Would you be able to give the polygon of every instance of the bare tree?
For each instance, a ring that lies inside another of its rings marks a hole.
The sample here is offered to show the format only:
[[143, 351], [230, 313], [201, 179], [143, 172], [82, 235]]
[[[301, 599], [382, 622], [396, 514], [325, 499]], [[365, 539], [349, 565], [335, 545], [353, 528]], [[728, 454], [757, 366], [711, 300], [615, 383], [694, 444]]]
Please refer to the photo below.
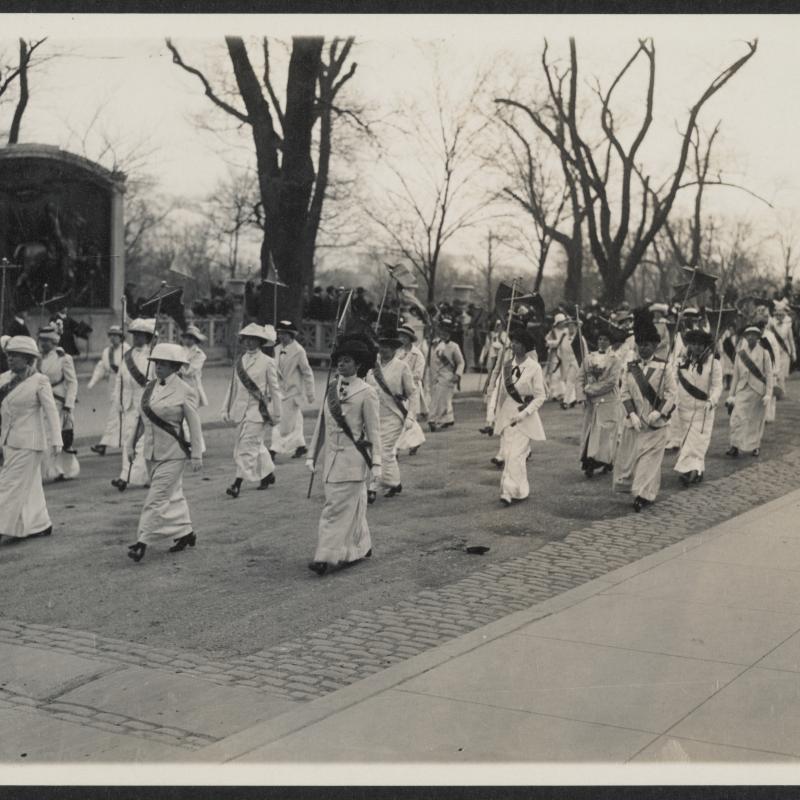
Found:
[[27, 40], [20, 38], [18, 44], [18, 54], [16, 60], [11, 63], [0, 63], [0, 102], [13, 101], [14, 109], [8, 133], [7, 144], [14, 144], [18, 143], [20, 135], [23, 116], [27, 108], [30, 97], [29, 75], [36, 62], [34, 58], [36, 51], [45, 43], [46, 38], [35, 40]]
[[[561, 72], [550, 60], [546, 41], [540, 61], [548, 89], [548, 100], [557, 113], [557, 121], [566, 129], [566, 136], [559, 136], [559, 129], [539, 111], [511, 98], [499, 98], [499, 101], [523, 110], [561, 156], [574, 169], [578, 179], [593, 258], [603, 279], [606, 300], [614, 304], [622, 300], [626, 283], [640, 264], [657, 233], [667, 220], [682, 182], [698, 117], [703, 107], [756, 53], [757, 39], [747, 43], [747, 52], [721, 71], [708, 85], [689, 110], [687, 124], [681, 135], [676, 167], [656, 200], [649, 189], [654, 179], [637, 164], [640, 150], [653, 122], [656, 52], [652, 38], [640, 40], [636, 49], [604, 91], [598, 82], [593, 91], [600, 104], [599, 124], [603, 139], [600, 149], [591, 144], [587, 133], [580, 130], [581, 125], [577, 114], [579, 65], [575, 40], [571, 38], [569, 44], [569, 66]], [[647, 80], [642, 121], [626, 147], [619, 138], [612, 102], [615, 91], [636, 62], [644, 59], [647, 70]], [[643, 189], [637, 192], [640, 179]]]
[[[355, 74], [356, 62], [348, 62], [354, 39], [333, 39], [325, 50], [323, 37], [297, 37], [292, 40], [284, 101], [280, 99], [273, 82], [269, 41], [265, 36], [261, 41], [263, 72], [259, 80], [244, 41], [241, 37], [225, 37], [227, 52], [235, 79], [238, 96], [229, 102], [215, 89], [202, 71], [186, 63], [171, 40], [166, 40], [174, 63], [200, 81], [207, 96], [214, 106], [250, 129], [255, 152], [263, 239], [261, 249], [261, 275], [266, 278], [273, 257], [282, 279], [289, 285], [287, 304], [281, 313], [291, 318], [300, 319], [304, 289], [313, 282], [313, 258], [332, 157], [331, 137], [335, 118], [348, 112], [339, 106], [337, 99], [343, 87]], [[262, 323], [272, 315], [264, 295], [260, 314]], [[319, 122], [317, 162], [313, 161], [313, 136]]]
[[[474, 112], [482, 84], [479, 78], [464, 102], [451, 102], [437, 65], [433, 77], [433, 114], [429, 116], [408, 103], [403, 116], [410, 121], [410, 127], [401, 130], [403, 154], [382, 158], [389, 176], [382, 196], [363, 210], [383, 235], [393, 257], [408, 260], [424, 283], [428, 302], [433, 302], [436, 296], [438, 271], [445, 246], [461, 231], [476, 224], [485, 208], [485, 200], [471, 195], [471, 184], [482, 166], [478, 157], [481, 138], [489, 123]], [[407, 169], [409, 161], [415, 164], [414, 170]]]

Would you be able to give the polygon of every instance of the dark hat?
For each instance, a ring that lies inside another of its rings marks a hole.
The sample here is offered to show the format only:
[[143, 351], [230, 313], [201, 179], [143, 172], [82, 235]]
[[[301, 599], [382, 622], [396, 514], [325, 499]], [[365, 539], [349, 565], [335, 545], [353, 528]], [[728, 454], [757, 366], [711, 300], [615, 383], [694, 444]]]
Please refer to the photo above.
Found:
[[297, 335], [298, 331], [292, 322], [288, 320], [280, 320], [275, 327], [276, 332], [278, 333], [282, 332], [287, 333], [294, 335]]
[[512, 326], [509, 332], [509, 339], [518, 341], [524, 346], [527, 352], [533, 348], [533, 341], [531, 335], [524, 326]]
[[438, 327], [444, 330], [451, 332], [455, 329], [456, 326], [454, 321], [452, 318], [443, 316], [439, 319], [437, 323]]
[[398, 331], [391, 329], [380, 331], [378, 335], [378, 342], [379, 346], [397, 349], [402, 346], [402, 340], [397, 335]]
[[371, 369], [374, 365], [376, 361], [376, 354], [373, 344], [364, 336], [360, 334], [351, 334], [342, 337], [336, 344], [331, 356], [332, 363], [336, 363], [341, 356], [349, 356], [364, 369]]
[[649, 309], [644, 308], [634, 310], [634, 319], [633, 326], [634, 338], [637, 345], [641, 345], [646, 343], [657, 344], [661, 342], [661, 337], [653, 322], [652, 313]]
[[409, 337], [412, 342], [416, 341], [417, 337], [414, 331], [410, 326], [406, 325], [401, 325], [397, 331], [398, 334], [402, 334]]
[[708, 348], [713, 342], [713, 337], [711, 333], [698, 328], [686, 332], [683, 336], [683, 340], [687, 344], [701, 345]]

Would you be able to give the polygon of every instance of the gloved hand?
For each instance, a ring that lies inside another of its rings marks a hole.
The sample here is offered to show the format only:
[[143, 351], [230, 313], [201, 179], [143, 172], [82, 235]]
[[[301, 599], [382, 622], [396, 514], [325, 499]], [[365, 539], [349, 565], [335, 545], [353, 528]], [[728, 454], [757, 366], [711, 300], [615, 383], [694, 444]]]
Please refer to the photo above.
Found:
[[371, 472], [371, 476], [374, 481], [380, 481], [382, 472], [382, 467], [379, 465], [373, 465]]
[[191, 466], [192, 472], [196, 473], [201, 471], [203, 466], [203, 462], [202, 457], [191, 457]]
[[461, 377], [459, 376], [456, 380], [456, 387], [457, 391], [461, 392]]
[[710, 411], [714, 410], [715, 406], [714, 402], [713, 404], [710, 400], [706, 401], [705, 405], [706, 411]]
[[642, 422], [639, 416], [635, 413], [631, 413], [628, 418], [632, 428], [637, 431], [641, 431], [642, 427]]
[[734, 407], [734, 402], [735, 402], [733, 397], [729, 397], [725, 400], [725, 404], [728, 415], [731, 415], [732, 411]]
[[524, 418], [521, 414], [517, 414], [512, 417], [511, 418], [509, 423], [512, 427], [516, 425], [521, 422]]
[[647, 418], [647, 422], [649, 426], [654, 426], [663, 419], [662, 415], [659, 411], [653, 410], [648, 414]]
[[768, 408], [771, 398], [769, 394], [765, 394], [763, 398], [762, 399], [762, 403], [766, 409], [767, 406]]
[[308, 458], [305, 460], [305, 464], [308, 470], [313, 473], [315, 470], [314, 461], [312, 458]]

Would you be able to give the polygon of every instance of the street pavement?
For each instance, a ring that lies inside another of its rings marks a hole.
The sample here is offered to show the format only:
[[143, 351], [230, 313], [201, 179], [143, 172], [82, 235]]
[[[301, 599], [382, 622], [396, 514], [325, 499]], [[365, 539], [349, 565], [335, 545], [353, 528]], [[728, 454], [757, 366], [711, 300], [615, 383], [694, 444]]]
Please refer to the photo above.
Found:
[[[94, 489], [116, 469], [116, 459], [86, 457], [80, 480], [47, 489], [49, 504], [65, 516], [52, 539], [0, 550], [0, 579], [10, 588], [0, 618], [0, 762], [273, 762], [342, 761], [395, 762], [602, 761], [791, 760], [800, 754], [793, 720], [797, 691], [791, 645], [800, 630], [796, 585], [799, 572], [797, 405], [794, 398], [779, 405], [779, 422], [769, 428], [762, 459], [727, 460], [719, 456], [728, 429], [724, 416], [718, 419], [706, 483], [693, 490], [677, 490], [666, 458], [663, 498], [645, 514], [631, 514], [628, 498], [608, 493], [606, 485], [574, 476], [578, 411], [543, 410], [549, 440], [530, 465], [535, 498], [500, 515], [495, 509], [498, 473], [475, 465], [491, 456], [496, 443], [478, 436], [481, 404], [467, 394], [459, 403], [457, 428], [429, 437], [422, 460], [405, 461], [415, 516], [400, 518], [391, 502], [379, 502], [369, 513], [378, 555], [364, 566], [320, 580], [306, 571], [302, 552], [311, 547], [318, 502], [302, 504], [301, 463], [280, 464], [289, 507], [268, 506], [268, 531], [260, 531], [265, 492], [235, 502], [241, 531], [222, 532], [233, 506], [215, 499], [230, 456], [213, 455], [204, 484], [189, 482], [190, 506], [211, 537], [180, 558], [154, 554], [135, 566], [122, 555], [143, 495]], [[749, 691], [747, 710], [774, 732], [760, 744], [735, 717]], [[485, 558], [465, 557], [462, 547], [477, 531], [493, 548]], [[210, 452], [227, 450], [228, 429], [209, 431]], [[221, 404], [226, 370], [206, 380]], [[694, 728], [683, 724], [704, 707], [711, 720]], [[718, 698], [737, 685], [739, 693], [726, 707]], [[116, 530], [102, 530], [108, 513], [115, 515]], [[724, 739], [717, 717], [729, 718]], [[83, 510], [75, 507], [90, 486]]]

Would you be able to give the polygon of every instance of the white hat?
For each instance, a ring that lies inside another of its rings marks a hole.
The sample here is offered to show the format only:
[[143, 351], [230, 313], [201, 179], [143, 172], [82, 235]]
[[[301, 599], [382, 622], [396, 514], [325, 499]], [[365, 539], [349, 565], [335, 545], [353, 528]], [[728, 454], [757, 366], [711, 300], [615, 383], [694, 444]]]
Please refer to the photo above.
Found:
[[149, 357], [149, 361], [164, 361], [185, 364], [189, 364], [185, 348], [180, 345], [167, 343], [159, 343], [153, 349]]
[[1, 350], [5, 351], [7, 342], [11, 339], [11, 337], [7, 335], [3, 335], [1, 336], [0, 337], [0, 350]]
[[774, 313], [788, 313], [790, 308], [790, 304], [788, 299], [784, 298], [785, 299], [775, 300], [773, 304]]
[[667, 303], [661, 303], [655, 302], [650, 305], [650, 310], [653, 312], [658, 312], [663, 314], [667, 314], [669, 309]]
[[156, 319], [149, 319], [137, 318], [132, 321], [128, 330], [132, 333], [139, 332], [154, 335], [156, 327]]
[[37, 338], [52, 341], [58, 344], [60, 341], [60, 335], [54, 326], [49, 325], [38, 329]]
[[6, 353], [18, 353], [37, 357], [40, 356], [40, 352], [34, 339], [28, 336], [12, 336], [7, 342], [5, 346]]
[[562, 313], [557, 313], [554, 317], [553, 324], [556, 325], [568, 321], [566, 315]]
[[[255, 323], [250, 323], [239, 331], [239, 336], [245, 336], [259, 338], [266, 341], [275, 341], [275, 332], [273, 326], [261, 326]], [[271, 334], [272, 339], [269, 338]]]
[[183, 335], [187, 336], [191, 336], [201, 343], [207, 341], [207, 337], [201, 332], [197, 326], [193, 325], [189, 325], [185, 330]]

